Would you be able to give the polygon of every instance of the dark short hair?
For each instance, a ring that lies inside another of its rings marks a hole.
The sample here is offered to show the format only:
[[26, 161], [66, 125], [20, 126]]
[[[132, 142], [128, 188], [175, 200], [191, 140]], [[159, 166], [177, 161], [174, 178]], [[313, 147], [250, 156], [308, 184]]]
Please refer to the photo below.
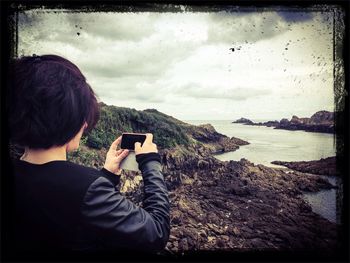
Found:
[[79, 131], [86, 121], [88, 125], [87, 131], [91, 130], [95, 125], [99, 117], [99, 107], [96, 96], [94, 92], [77, 66], [68, 60], [56, 55], [46, 55], [38, 56], [34, 55], [32, 56], [25, 56], [11, 61], [9, 70], [7, 92], [8, 96], [7, 101], [7, 111], [10, 137], [10, 141], [19, 145], [37, 149], [45, 149], [55, 146], [61, 146], [70, 141]]

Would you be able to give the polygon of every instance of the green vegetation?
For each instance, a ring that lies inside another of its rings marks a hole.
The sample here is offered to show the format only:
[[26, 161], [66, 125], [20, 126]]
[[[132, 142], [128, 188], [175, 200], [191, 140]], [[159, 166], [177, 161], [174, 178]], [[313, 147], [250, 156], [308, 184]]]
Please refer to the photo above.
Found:
[[187, 129], [186, 124], [172, 117], [162, 113], [154, 109], [149, 109], [142, 111], [138, 111], [134, 109], [106, 105], [100, 102], [101, 110], [100, 118], [95, 128], [87, 135], [83, 139], [86, 145], [94, 149], [108, 148], [113, 141], [124, 132], [153, 133], [155, 142], [159, 148], [171, 148], [180, 145], [187, 145], [190, 143], [190, 139], [186, 134]]
[[69, 161], [73, 161], [75, 163], [92, 167], [98, 168], [102, 168], [102, 167], [104, 163], [106, 154], [106, 150], [102, 150], [92, 149], [87, 147], [83, 145], [81, 145], [76, 151], [70, 152], [67, 154], [67, 158]]
[[[105, 159], [106, 153], [112, 142], [124, 132], [149, 133], [153, 133], [153, 140], [157, 145], [158, 149], [176, 149], [177, 154], [183, 156], [194, 151], [194, 149], [202, 147], [207, 148], [209, 143], [218, 143], [223, 135], [218, 134], [211, 125], [194, 126], [186, 123], [153, 109], [149, 109], [141, 111], [124, 107], [110, 106], [100, 102], [100, 118], [94, 129], [89, 133], [83, 136], [78, 150], [68, 153], [67, 157], [69, 161], [88, 166], [98, 168], [102, 167]], [[24, 150], [13, 145], [10, 148], [11, 157], [18, 158]]]

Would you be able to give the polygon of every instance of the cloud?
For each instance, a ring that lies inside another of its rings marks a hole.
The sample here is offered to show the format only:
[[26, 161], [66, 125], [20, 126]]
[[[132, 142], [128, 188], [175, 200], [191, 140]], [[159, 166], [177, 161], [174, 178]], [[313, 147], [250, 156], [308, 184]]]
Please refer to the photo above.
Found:
[[[159, 44], [157, 40], [150, 39], [140, 43], [136, 42], [126, 43], [116, 43], [113, 45], [107, 45], [102, 49], [95, 50], [81, 59], [82, 63], [84, 69], [92, 73], [96, 76], [114, 78], [122, 76], [128, 76], [143, 77], [147, 78], [160, 76], [175, 63], [183, 59], [188, 56], [192, 49], [190, 44], [185, 43], [181, 43], [168, 39]], [[95, 57], [97, 59], [91, 59], [91, 57]]]
[[63, 11], [48, 11], [32, 10], [26, 12], [20, 13], [19, 20], [20, 26], [30, 27], [41, 26], [38, 37], [42, 39], [46, 37], [53, 41], [61, 41], [77, 39], [76, 36], [79, 35], [87, 34], [97, 38], [103, 38], [107, 40], [136, 41], [139, 41], [146, 37], [150, 36], [154, 31], [154, 22], [157, 18], [151, 13], [143, 13], [140, 15], [137, 13], [101, 13], [97, 12], [91, 13], [75, 13]]
[[57, 12], [42, 12], [33, 10], [25, 13], [21, 13], [19, 17], [19, 31], [22, 31], [20, 36], [29, 38], [32, 42], [55, 44], [60, 43], [67, 46], [74, 46], [75, 48], [84, 52], [102, 50], [107, 47], [115, 45], [119, 42], [124, 43], [136, 43], [141, 41], [146, 38], [150, 37], [154, 32], [154, 22], [155, 18], [147, 13], [140, 15], [129, 13], [122, 13], [118, 14], [112, 13], [79, 13]]
[[[317, 76], [310, 77], [311, 73], [328, 72], [332, 67], [332, 53], [330, 47], [332, 43], [332, 18], [316, 12], [306, 20], [293, 13], [294, 18], [284, 13], [268, 11], [258, 12], [241, 12], [237, 9], [232, 12], [136, 13], [81, 13], [25, 11], [19, 18], [19, 52], [24, 55], [37, 54], [57, 54], [65, 57], [78, 65], [101, 100], [107, 103], [126, 107], [155, 108], [175, 116], [199, 118], [217, 118], [218, 114], [213, 109], [223, 113], [220, 118], [230, 117], [233, 112], [250, 110], [253, 115], [258, 105], [263, 110], [256, 113], [262, 115], [269, 110], [273, 115], [276, 108], [291, 111], [299, 105], [311, 106], [303, 100], [304, 94], [315, 94], [323, 99], [312, 99], [313, 107], [331, 102], [332, 82], [324, 82]], [[233, 53], [229, 47], [243, 47]], [[286, 95], [288, 99], [279, 99], [281, 94]]]
[[179, 96], [190, 97], [201, 99], [218, 99], [223, 100], [221, 99], [233, 100], [237, 101], [250, 99], [251, 98], [255, 98], [271, 94], [270, 90], [262, 88], [240, 87], [220, 87], [220, 85], [215, 86], [206, 86], [202, 84], [198, 83], [191, 83], [177, 88], [173, 91]]
[[[132, 76], [146, 78], [158, 78], [174, 64], [189, 56], [204, 39], [193, 39], [191, 34], [184, 33], [182, 29], [191, 30], [192, 34], [196, 28], [186, 28], [184, 24], [180, 30], [177, 22], [178, 14], [134, 13], [67, 13], [63, 12], [53, 13], [31, 12], [22, 16], [20, 26], [21, 44], [20, 53], [37, 53], [41, 46], [45, 46], [45, 50], [58, 50], [63, 53], [67, 53], [67, 57], [79, 62], [83, 70], [93, 77], [116, 78], [123, 76]], [[188, 15], [184, 20], [193, 20], [192, 16]], [[35, 21], [35, 27], [31, 24], [28, 20]], [[33, 47], [34, 42], [39, 44]], [[74, 52], [64, 52], [68, 50]]]
[[292, 23], [299, 22], [304, 22], [310, 20], [312, 20], [314, 16], [314, 13], [310, 12], [305, 12], [287, 11], [277, 11], [277, 14], [282, 17], [285, 21], [290, 22], [294, 22]]
[[70, 27], [78, 31], [92, 35], [96, 37], [101, 37], [105, 39], [111, 40], [134, 41], [139, 41], [146, 37], [150, 36], [154, 31], [154, 22], [156, 17], [150, 13], [143, 13], [140, 15], [137, 13], [101, 13], [98, 12], [94, 13], [84, 13], [77, 15], [68, 15], [67, 18]]
[[228, 12], [219, 12], [210, 14], [208, 33], [208, 42], [213, 44], [218, 43], [228, 43], [226, 44], [249, 42], [256, 42], [264, 39], [268, 39], [287, 31], [288, 30], [288, 26], [282, 18], [275, 12], [262, 12], [258, 13], [254, 12]]
[[129, 76], [126, 76], [118, 78], [113, 79], [107, 78], [100, 78], [94, 79], [90, 83], [93, 89], [96, 90], [97, 95], [103, 100], [108, 98], [109, 100], [114, 99], [118, 101], [133, 101], [147, 103], [161, 103], [166, 102], [168, 94], [170, 94], [168, 87], [164, 81], [160, 80], [141, 78], [137, 78]]

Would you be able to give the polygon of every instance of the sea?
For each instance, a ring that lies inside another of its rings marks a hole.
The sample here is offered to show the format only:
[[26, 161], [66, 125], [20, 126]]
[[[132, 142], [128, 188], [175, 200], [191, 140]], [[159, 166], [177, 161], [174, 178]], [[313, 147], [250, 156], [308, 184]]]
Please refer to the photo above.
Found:
[[[239, 161], [242, 157], [256, 164], [261, 164], [271, 167], [282, 167], [270, 163], [275, 160], [284, 161], [304, 161], [317, 160], [336, 155], [336, 148], [335, 139], [332, 134], [319, 133], [302, 131], [293, 131], [278, 129], [274, 129], [273, 127], [255, 126], [233, 123], [232, 120], [185, 120], [185, 122], [195, 125], [205, 124], [209, 124], [213, 125], [216, 131], [229, 137], [236, 137], [249, 142], [249, 145], [241, 146], [237, 151], [214, 155], [217, 159], [224, 161], [232, 160]], [[329, 190], [323, 190], [316, 193], [304, 193], [302, 197], [306, 201], [311, 205], [313, 211], [332, 222], [339, 223], [340, 216], [337, 212], [336, 205], [337, 189], [331, 189]], [[323, 177], [334, 185], [340, 184], [340, 179], [335, 177]], [[266, 121], [264, 120], [252, 120], [255, 121]]]

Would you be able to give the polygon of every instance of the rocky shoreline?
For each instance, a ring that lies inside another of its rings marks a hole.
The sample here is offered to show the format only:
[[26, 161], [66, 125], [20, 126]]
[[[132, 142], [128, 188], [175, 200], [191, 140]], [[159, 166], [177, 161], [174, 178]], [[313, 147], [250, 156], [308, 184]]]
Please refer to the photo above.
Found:
[[[337, 226], [313, 212], [309, 204], [304, 201], [301, 195], [305, 192], [315, 192], [325, 189], [335, 188], [330, 183], [316, 175], [306, 174], [294, 171], [270, 168], [263, 165], [256, 165], [244, 159], [238, 161], [221, 161], [212, 156], [202, 156], [197, 153], [180, 153], [176, 150], [164, 150], [160, 152], [163, 160], [163, 171], [170, 194], [171, 210], [171, 236], [166, 248], [166, 253], [177, 255], [195, 251], [211, 250], [240, 251], [270, 250], [279, 251], [310, 251], [315, 250], [330, 253], [334, 252], [337, 246]], [[126, 195], [136, 202], [141, 203], [142, 195], [140, 188], [142, 181], [138, 174], [136, 184], [128, 184]], [[132, 177], [130, 173], [125, 175], [127, 179]]]
[[[237, 161], [221, 161], [214, 157], [213, 153], [220, 151], [232, 151], [247, 143], [237, 138], [230, 138], [216, 132], [214, 128], [210, 125], [193, 126], [189, 125], [187, 133], [194, 139], [192, 143], [186, 146], [179, 145], [169, 149], [159, 149], [163, 165], [163, 172], [168, 189], [171, 206], [171, 235], [164, 253], [176, 256], [198, 251], [298, 251], [315, 251], [332, 254], [338, 246], [337, 225], [312, 212], [310, 205], [301, 197], [304, 192], [315, 192], [325, 189], [335, 188], [328, 181], [316, 175], [267, 167], [263, 165], [256, 165], [244, 159]], [[120, 188], [121, 192], [136, 203], [140, 205], [143, 197], [142, 186], [142, 177], [140, 173], [123, 170]], [[99, 167], [103, 165], [103, 158], [95, 158], [94, 166]], [[78, 159], [84, 163], [84, 159]]]
[[275, 161], [271, 162], [272, 164], [281, 165], [293, 170], [305, 173], [309, 173], [314, 174], [330, 176], [339, 176], [336, 166], [336, 158], [335, 156], [333, 157], [323, 158], [319, 160], [309, 161], [288, 162], [282, 161]]
[[165, 173], [166, 179], [170, 189], [172, 189], [170, 196], [172, 206], [171, 215], [172, 228], [170, 240], [166, 249], [173, 252], [192, 250], [206, 250], [227, 249], [240, 250], [249, 249], [258, 250], [265, 249], [288, 250], [297, 250], [305, 248], [332, 251], [336, 244], [336, 226], [312, 212], [310, 207], [300, 196], [303, 190], [313, 192], [332, 187], [328, 182], [316, 176], [294, 173], [287, 173], [260, 165], [255, 165], [244, 159], [238, 162], [221, 162], [212, 157], [205, 160], [197, 160], [186, 165], [187, 169], [176, 172], [173, 167], [167, 167]]
[[296, 130], [302, 130], [311, 132], [330, 133], [334, 133], [334, 113], [326, 111], [318, 111], [309, 118], [300, 118], [294, 115], [290, 120], [284, 118], [279, 121], [275, 120], [275, 121], [260, 122], [256, 123], [250, 120], [245, 118], [241, 118], [231, 123], [239, 123], [247, 125], [258, 126], [274, 127], [275, 129]]

